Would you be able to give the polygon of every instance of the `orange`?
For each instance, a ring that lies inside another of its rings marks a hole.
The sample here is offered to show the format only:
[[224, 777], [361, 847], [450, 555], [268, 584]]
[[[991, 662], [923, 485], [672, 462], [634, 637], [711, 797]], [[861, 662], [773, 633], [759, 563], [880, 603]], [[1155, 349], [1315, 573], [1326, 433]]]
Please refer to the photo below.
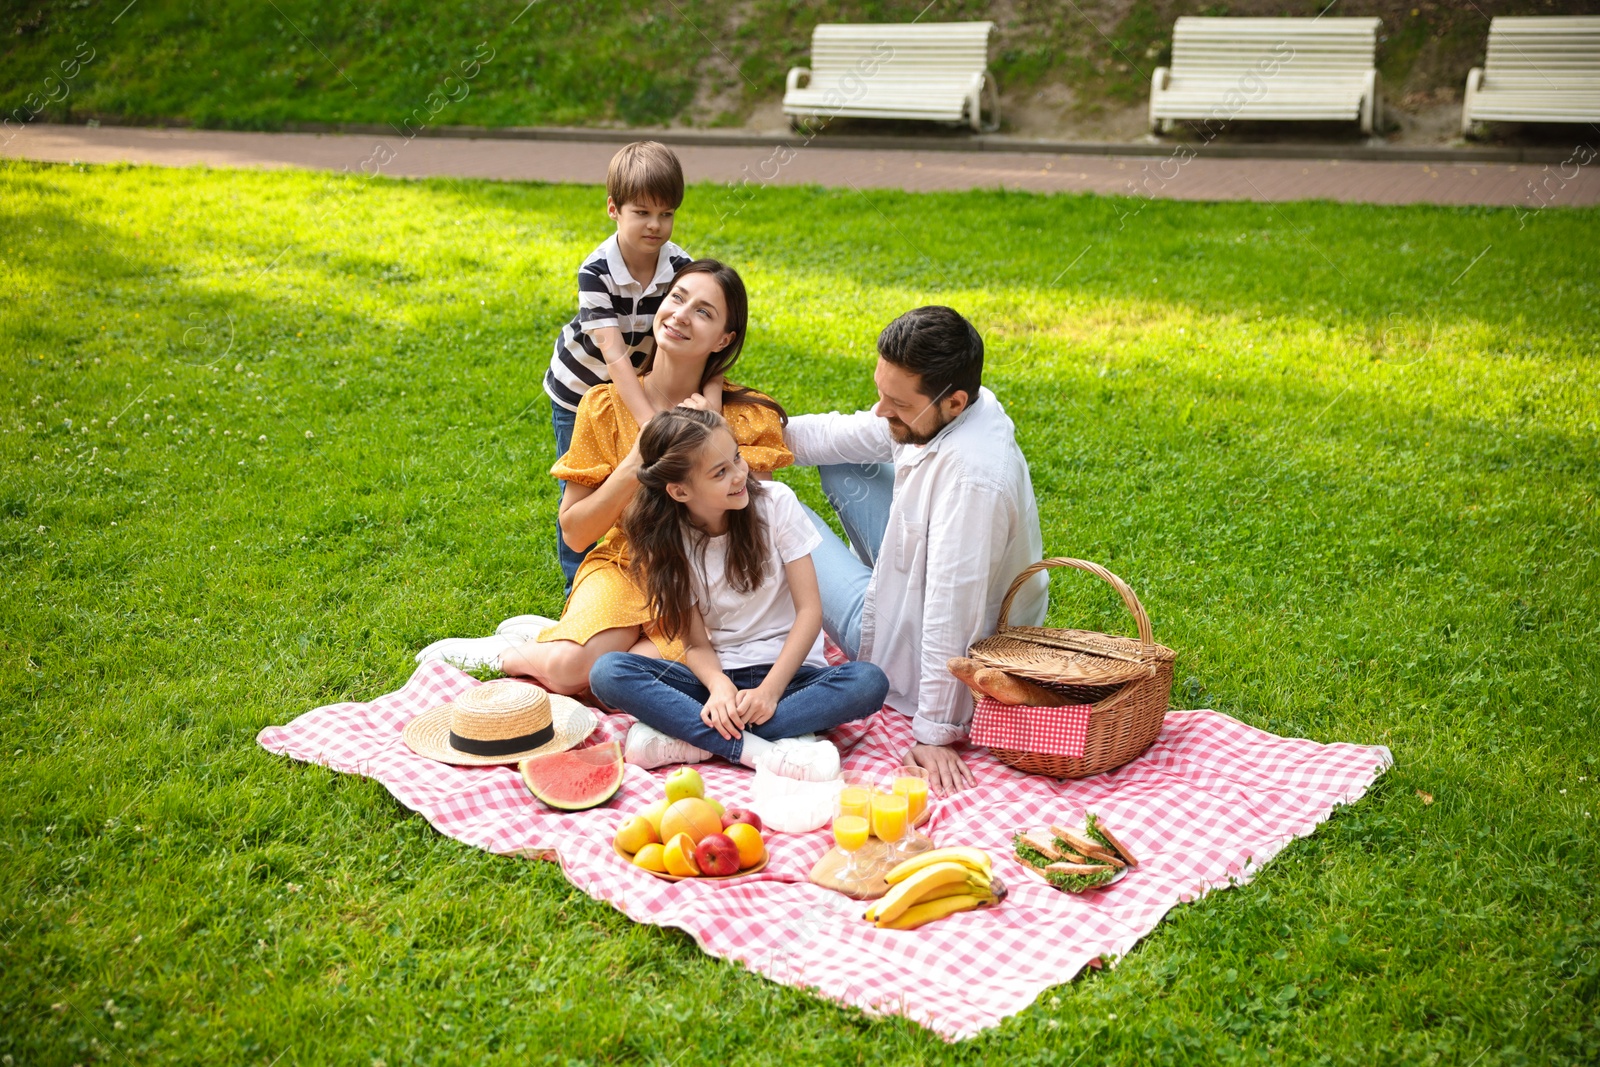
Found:
[[628, 853], [636, 853], [647, 844], [658, 841], [656, 831], [648, 819], [641, 815], [630, 815], [625, 818], [619, 827], [615, 837], [616, 846]]
[[760, 831], [748, 823], [734, 823], [721, 831], [734, 842], [738, 850], [741, 870], [755, 866], [767, 855]]
[[721, 819], [712, 806], [701, 798], [684, 798], [668, 806], [661, 818], [660, 839], [666, 843], [680, 833], [686, 833], [693, 843], [698, 843], [704, 836], [722, 831]]
[[641, 847], [633, 857], [633, 863], [647, 870], [659, 873], [665, 873], [667, 869], [664, 857], [664, 846], [659, 843], [651, 842]]
[[667, 873], [682, 877], [698, 876], [700, 872], [693, 858], [694, 842], [687, 833], [678, 833], [669, 840], [664, 848], [664, 862]]

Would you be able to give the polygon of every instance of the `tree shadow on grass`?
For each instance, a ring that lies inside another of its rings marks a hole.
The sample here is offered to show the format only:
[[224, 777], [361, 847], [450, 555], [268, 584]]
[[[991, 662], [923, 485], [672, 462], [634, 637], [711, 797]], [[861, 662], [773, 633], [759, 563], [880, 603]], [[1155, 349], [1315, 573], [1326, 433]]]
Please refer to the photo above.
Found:
[[[1241, 317], [1316, 314], [1335, 319], [1356, 315], [1409, 314], [1443, 300], [1460, 303], [1445, 321], [1470, 320], [1501, 328], [1554, 318], [1592, 333], [1592, 294], [1576, 280], [1586, 277], [1585, 252], [1600, 238], [1600, 208], [1566, 208], [1532, 212], [1503, 208], [1298, 203], [1201, 203], [1081, 194], [1044, 195], [985, 191], [955, 194], [756, 187], [725, 222], [708, 226], [717, 241], [741, 253], [727, 258], [743, 269], [791, 279], [801, 290], [845, 282], [865, 290], [900, 290], [935, 302], [1000, 289], [1043, 302], [1053, 297], [1179, 304], [1196, 314]], [[714, 201], [719, 187], [702, 185], [693, 189]], [[840, 239], [845, 232], [867, 236], [867, 242]]]

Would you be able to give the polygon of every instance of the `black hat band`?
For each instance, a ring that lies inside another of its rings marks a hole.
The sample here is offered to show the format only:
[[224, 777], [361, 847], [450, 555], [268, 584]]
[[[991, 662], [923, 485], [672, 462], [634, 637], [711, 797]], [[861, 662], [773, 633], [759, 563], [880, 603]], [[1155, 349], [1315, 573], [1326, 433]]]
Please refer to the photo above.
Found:
[[462, 737], [452, 730], [448, 735], [449, 744], [455, 751], [480, 756], [502, 756], [541, 746], [554, 738], [553, 722], [532, 733], [506, 739], [474, 739]]

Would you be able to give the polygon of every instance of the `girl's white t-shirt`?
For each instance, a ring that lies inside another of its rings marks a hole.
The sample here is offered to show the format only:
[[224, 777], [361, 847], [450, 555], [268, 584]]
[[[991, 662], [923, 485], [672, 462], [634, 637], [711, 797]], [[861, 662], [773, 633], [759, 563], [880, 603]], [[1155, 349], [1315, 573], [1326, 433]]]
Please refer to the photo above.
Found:
[[[795, 623], [795, 609], [784, 565], [812, 553], [823, 540], [804, 512], [795, 494], [787, 485], [774, 481], [763, 481], [759, 495], [754, 495], [749, 506], [761, 509], [768, 527], [768, 552], [763, 584], [749, 593], [736, 592], [726, 574], [729, 535], [705, 538], [704, 569], [699, 568], [699, 553], [693, 544], [685, 545], [691, 565], [693, 597], [724, 670], [775, 663]], [[827, 666], [820, 632], [803, 662], [809, 666]]]

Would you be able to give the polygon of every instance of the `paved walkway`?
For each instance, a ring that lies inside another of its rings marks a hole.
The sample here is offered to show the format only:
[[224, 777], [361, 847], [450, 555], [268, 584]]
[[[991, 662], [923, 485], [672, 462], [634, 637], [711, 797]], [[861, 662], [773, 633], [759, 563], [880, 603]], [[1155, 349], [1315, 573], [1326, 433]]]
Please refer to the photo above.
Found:
[[[1472, 204], [1524, 207], [1592, 205], [1600, 202], [1600, 160], [1583, 147], [1569, 164], [1447, 163], [1186, 158], [1178, 146], [1169, 157], [1103, 157], [1022, 153], [798, 147], [740, 147], [677, 145], [689, 181], [798, 184], [921, 191], [1002, 187], [1039, 192], [1087, 192], [1196, 200], [1291, 200], [1321, 198], [1350, 202]], [[48, 161], [131, 162], [169, 166], [302, 167], [413, 177], [446, 176], [595, 183], [602, 180], [615, 143], [533, 140], [382, 137], [350, 134], [261, 133], [37, 124], [23, 128], [0, 147], [0, 156]]]

